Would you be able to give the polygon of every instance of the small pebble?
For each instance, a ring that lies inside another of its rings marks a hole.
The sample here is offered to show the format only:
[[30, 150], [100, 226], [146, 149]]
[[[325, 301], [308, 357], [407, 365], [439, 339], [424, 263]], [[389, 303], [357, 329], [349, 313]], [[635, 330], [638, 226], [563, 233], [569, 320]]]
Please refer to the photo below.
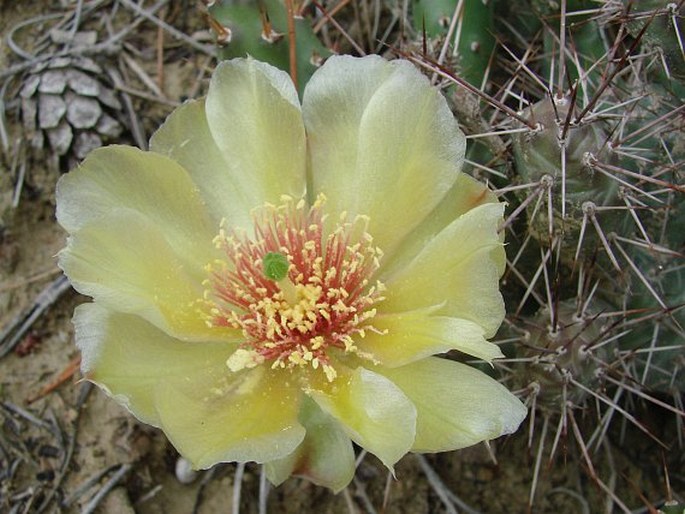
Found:
[[175, 473], [178, 481], [183, 484], [190, 484], [196, 479], [198, 475], [198, 471], [194, 470], [192, 466], [188, 460], [180, 456], [177, 460], [175, 468]]

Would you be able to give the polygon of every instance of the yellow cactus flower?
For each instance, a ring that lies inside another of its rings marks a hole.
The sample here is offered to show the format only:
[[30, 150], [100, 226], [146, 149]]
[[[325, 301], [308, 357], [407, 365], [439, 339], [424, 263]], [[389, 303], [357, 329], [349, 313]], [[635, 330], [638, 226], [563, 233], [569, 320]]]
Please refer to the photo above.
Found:
[[58, 262], [76, 289], [95, 300], [78, 307], [73, 318], [84, 374], [141, 420], [162, 429], [180, 453], [199, 469], [228, 461], [265, 463], [269, 479], [277, 485], [294, 473], [339, 492], [354, 474], [354, 442], [376, 456], [390, 469], [407, 452], [437, 452], [461, 448], [515, 431], [527, 413], [521, 402], [500, 384], [475, 368], [433, 355], [455, 349], [487, 361], [503, 356], [497, 346], [485, 340], [495, 334], [505, 313], [498, 285], [506, 257], [497, 230], [504, 208], [484, 186], [460, 172], [466, 141], [441, 94], [409, 62], [343, 56], [330, 58], [311, 78], [300, 101], [288, 75], [252, 58], [218, 64], [206, 98], [181, 105], [152, 137], [149, 153], [123, 145], [94, 150], [81, 166], [59, 180], [56, 217], [70, 235]]

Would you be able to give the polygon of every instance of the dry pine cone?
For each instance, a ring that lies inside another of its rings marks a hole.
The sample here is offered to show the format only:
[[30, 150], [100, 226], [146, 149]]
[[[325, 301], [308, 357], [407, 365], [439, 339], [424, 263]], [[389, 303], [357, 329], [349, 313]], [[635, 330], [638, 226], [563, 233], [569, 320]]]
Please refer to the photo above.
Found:
[[27, 137], [35, 150], [49, 149], [54, 159], [64, 171], [86, 156], [91, 150], [119, 137], [123, 129], [122, 123], [118, 120], [122, 107], [116, 93], [98, 77], [103, 75], [103, 69], [91, 59], [84, 57], [57, 57], [31, 68], [25, 79], [20, 91], [22, 120]]

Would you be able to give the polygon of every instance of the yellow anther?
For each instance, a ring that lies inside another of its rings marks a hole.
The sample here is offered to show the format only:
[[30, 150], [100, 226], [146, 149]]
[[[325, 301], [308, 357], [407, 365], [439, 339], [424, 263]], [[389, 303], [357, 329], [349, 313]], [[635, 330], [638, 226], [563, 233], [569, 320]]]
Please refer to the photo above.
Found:
[[323, 369], [327, 379], [329, 382], [333, 382], [337, 376], [337, 372], [336, 371], [333, 367], [327, 364], [323, 364]]
[[324, 338], [321, 336], [317, 336], [310, 339], [310, 341], [311, 349], [315, 351], [318, 350], [324, 346], [325, 342]]
[[253, 350], [238, 349], [229, 357], [226, 364], [232, 372], [242, 371], [240, 370], [253, 368], [264, 362], [264, 357], [257, 352]]

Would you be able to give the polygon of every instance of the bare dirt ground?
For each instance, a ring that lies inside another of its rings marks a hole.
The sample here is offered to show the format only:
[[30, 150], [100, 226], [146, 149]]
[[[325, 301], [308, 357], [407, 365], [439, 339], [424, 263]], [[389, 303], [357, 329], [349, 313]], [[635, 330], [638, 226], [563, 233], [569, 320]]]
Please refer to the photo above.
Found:
[[[78, 357], [70, 319], [75, 306], [88, 299], [68, 290], [45, 304], [46, 308], [9, 353], [0, 359], [0, 511], [9, 513], [32, 512], [80, 512], [162, 514], [235, 512], [236, 492], [240, 491], [240, 513], [260, 512], [260, 499], [272, 513], [340, 513], [371, 512], [418, 514], [447, 512], [526, 513], [536, 450], [528, 445], [527, 425], [511, 438], [492, 443], [492, 457], [483, 446], [421, 459], [410, 454], [398, 464], [395, 479], [372, 457], [362, 455], [354, 483], [338, 496], [295, 477], [276, 489], [264, 487], [259, 466], [248, 464], [243, 471], [230, 463], [200, 473], [189, 485], [179, 482], [175, 470], [178, 455], [160, 432], [142, 424], [74, 372]], [[55, 258], [66, 238], [54, 218], [54, 186], [62, 170], [50, 163], [49, 152], [31, 149], [18, 116], [18, 92], [26, 72], [3, 76], [5, 109], [4, 124], [7, 135], [0, 161], [0, 333], [33, 308], [42, 291], [60, 277]], [[92, 58], [124, 69], [127, 87], [142, 94], [129, 93], [144, 141], [178, 101], [203, 93], [213, 59], [168, 35], [147, 21], [127, 38], [122, 50], [144, 70], [138, 73], [118, 55], [96, 55]], [[655, 450], [640, 433], [628, 426], [607, 438], [606, 449], [612, 464], [596, 470], [632, 510], [655, 504], [668, 495], [662, 471], [665, 461], [678, 462], [677, 456]], [[606, 496], [579, 463], [578, 450], [564, 435], [561, 456], [551, 463], [543, 462], [543, 472], [536, 490], [533, 512], [606, 512]], [[20, 3], [0, 1], [0, 33], [3, 37], [0, 71], [25, 62], [3, 42], [19, 22], [50, 12], [67, 13], [58, 2]], [[98, 30], [99, 37], [135, 19], [135, 14], [120, 7], [116, 14], [110, 2], [99, 2], [109, 18], [88, 15], [83, 29]], [[159, 12], [167, 21], [189, 35], [205, 29], [204, 21], [195, 7], [166, 7]], [[14, 34], [14, 40], [29, 49], [52, 22], [34, 22]], [[655, 411], [650, 415], [654, 432], [673, 433], [674, 418]], [[133, 141], [130, 118], [122, 114], [126, 129], [117, 141]], [[671, 477], [674, 490], [683, 489], [682, 470]], [[544, 416], [538, 416], [535, 426], [538, 431]], [[146, 84], [142, 77], [151, 77], [153, 84]]]

